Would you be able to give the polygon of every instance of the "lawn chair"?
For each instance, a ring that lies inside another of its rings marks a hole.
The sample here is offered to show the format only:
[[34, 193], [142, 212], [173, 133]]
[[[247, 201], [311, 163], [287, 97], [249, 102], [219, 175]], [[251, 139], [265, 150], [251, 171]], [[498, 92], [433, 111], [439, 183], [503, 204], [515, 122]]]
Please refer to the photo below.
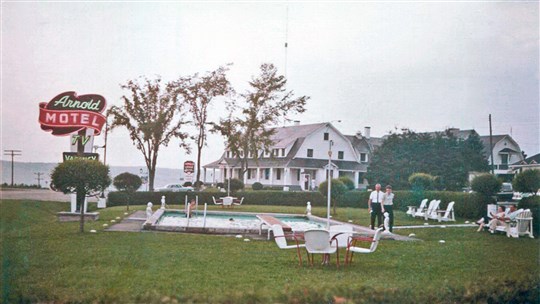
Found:
[[[345, 265], [352, 263], [354, 252], [358, 253], [367, 254], [375, 252], [378, 246], [383, 230], [383, 227], [376, 230], [374, 237], [350, 237], [347, 248], [347, 251], [345, 261]], [[355, 246], [357, 241], [371, 242], [370, 248], [357, 247]], [[349, 257], [350, 254], [350, 259]]]
[[335, 239], [330, 239], [330, 231], [323, 229], [311, 229], [304, 232], [305, 247], [308, 254], [308, 259], [312, 267], [313, 265], [313, 254], [323, 254], [323, 264], [327, 264], [329, 261], [329, 255], [337, 252], [337, 267], [339, 267], [339, 252], [336, 245], [331, 244], [336, 242]]
[[217, 202], [214, 196], [212, 196], [213, 201], [215, 205], [223, 205], [223, 201], [219, 199], [218, 198]]
[[422, 207], [422, 205], [418, 208], [414, 214], [414, 217], [425, 217], [427, 210], [428, 209], [431, 208], [436, 201], [437, 200], [434, 200], [430, 201], [428, 208], [426, 209], [425, 203]]
[[437, 210], [437, 219], [439, 222], [444, 221], [455, 221], [454, 208], [454, 206], [455, 202], [451, 201], [447, 206], [446, 210]]
[[408, 211], [405, 213], [407, 214], [414, 217], [414, 216], [418, 209], [419, 210], [423, 210], [425, 207], [427, 203], [428, 199], [423, 199], [419, 207], [415, 206], [408, 206]]
[[330, 237], [336, 240], [336, 246], [339, 248], [346, 248], [347, 246], [349, 237], [353, 235], [353, 227], [350, 225], [332, 225], [334, 226], [330, 226]]
[[243, 197], [239, 200], [237, 199], [233, 199], [233, 206], [238, 206], [242, 205], [242, 203], [244, 199], [244, 197]]
[[[302, 259], [300, 251], [300, 248], [306, 246], [303, 244], [299, 244], [299, 240], [298, 239], [294, 234], [286, 235], [285, 234], [280, 224], [274, 224], [276, 225], [272, 225], [272, 230], [274, 235], [274, 239], [276, 243], [280, 249], [297, 249], [297, 252], [299, 260], [299, 264], [301, 267], [302, 263]], [[296, 245], [288, 245], [286, 239], [287, 237], [295, 239]]]
[[533, 233], [533, 218], [532, 213], [530, 209], [526, 209], [516, 217], [517, 226], [518, 230], [518, 234], [519, 236], [528, 234], [530, 238], [534, 238]]
[[437, 211], [440, 204], [441, 200], [436, 200], [432, 205], [430, 202], [430, 205], [426, 211], [424, 215], [424, 219], [426, 220], [431, 219], [438, 219]]

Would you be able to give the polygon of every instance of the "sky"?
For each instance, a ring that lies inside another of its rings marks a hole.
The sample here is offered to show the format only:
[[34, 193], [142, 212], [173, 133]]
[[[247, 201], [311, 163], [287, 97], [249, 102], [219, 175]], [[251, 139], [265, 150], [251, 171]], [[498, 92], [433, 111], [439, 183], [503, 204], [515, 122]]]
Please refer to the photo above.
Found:
[[[305, 113], [289, 117], [305, 124], [331, 121], [343, 133], [349, 135], [370, 126], [372, 136], [379, 137], [405, 127], [418, 132], [441, 131], [447, 128], [474, 129], [481, 135], [489, 135], [488, 115], [492, 115], [493, 134], [510, 134], [529, 156], [540, 153], [539, 51], [539, 2], [474, 1], [296, 2], [198, 2], [124, 2], [120, 1], [36, 2], [1, 2], [1, 149], [23, 150], [16, 160], [27, 162], [61, 162], [62, 152], [69, 151], [69, 139], [52, 135], [40, 129], [38, 121], [38, 105], [65, 91], [75, 91], [79, 94], [100, 94], [107, 99], [108, 106], [121, 104], [121, 97], [126, 94], [119, 86], [142, 75], [151, 78], [159, 76], [165, 81], [212, 70], [232, 62], [228, 77], [238, 92], [246, 91], [248, 81], [258, 74], [261, 63], [273, 63], [288, 80], [287, 87], [298, 96], [310, 96]], [[108, 137], [107, 164], [144, 167], [143, 156], [130, 141], [126, 131], [117, 128]], [[187, 155], [174, 140], [160, 151], [157, 167], [182, 169], [184, 160], [196, 160], [196, 154]], [[203, 165], [219, 158], [224, 148], [224, 138], [212, 134], [203, 153]], [[211, 107], [210, 118], [215, 121], [226, 115], [224, 99], [217, 99]], [[103, 136], [96, 136], [94, 145], [103, 145]]]

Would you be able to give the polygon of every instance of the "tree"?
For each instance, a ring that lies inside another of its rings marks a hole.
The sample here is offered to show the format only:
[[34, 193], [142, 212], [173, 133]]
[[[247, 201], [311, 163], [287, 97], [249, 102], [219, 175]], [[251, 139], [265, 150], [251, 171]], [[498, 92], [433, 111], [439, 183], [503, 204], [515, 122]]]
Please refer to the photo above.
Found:
[[146, 78], [138, 80], [129, 80], [126, 85], [121, 85], [122, 89], [129, 91], [130, 96], [122, 96], [123, 103], [122, 107], [112, 106], [108, 113], [114, 118], [110, 128], [112, 130], [118, 127], [125, 127], [129, 133], [131, 139], [136, 147], [143, 154], [149, 174], [149, 189], [153, 192], [155, 174], [159, 149], [162, 145], [167, 146], [172, 138], [180, 138], [180, 146], [190, 151], [184, 140], [189, 136], [184, 132], [179, 131], [186, 122], [184, 110], [185, 104], [178, 101], [178, 91], [174, 83], [167, 83], [164, 88], [159, 77], [154, 80]]
[[87, 196], [96, 196], [100, 194], [111, 184], [111, 180], [109, 176], [109, 167], [96, 160], [78, 159], [66, 161], [58, 165], [53, 171], [51, 175], [51, 183], [55, 189], [65, 194], [72, 193], [76, 193], [77, 203], [80, 213], [80, 233], [84, 232], [84, 201]]
[[[294, 98], [294, 91], [286, 91], [286, 80], [284, 76], [278, 75], [275, 66], [271, 64], [262, 64], [260, 68], [260, 75], [249, 82], [250, 89], [241, 95], [239, 101], [233, 101], [229, 103], [229, 114], [227, 118], [221, 119], [219, 125], [214, 125], [214, 129], [226, 138], [226, 148], [230, 151], [239, 159], [241, 176], [248, 170], [248, 161], [251, 155], [256, 161], [261, 149], [268, 152], [273, 143], [271, 137], [275, 132], [274, 126], [278, 124], [281, 119], [288, 120], [289, 115], [304, 112], [306, 101], [310, 98], [305, 96]], [[238, 109], [239, 113], [235, 113]]]
[[208, 118], [208, 109], [211, 103], [216, 97], [226, 95], [234, 91], [233, 90], [226, 76], [228, 68], [220, 67], [217, 70], [209, 72], [205, 75], [201, 77], [197, 74], [187, 77], [183, 77], [175, 81], [175, 86], [188, 105], [193, 118], [193, 123], [197, 129], [197, 134], [192, 138], [196, 141], [197, 151], [197, 163], [196, 161], [197, 170], [196, 181], [200, 181], [200, 169], [202, 150], [206, 145]]
[[339, 177], [339, 179], [347, 188], [347, 190], [354, 190], [355, 186], [354, 187], [354, 183], [349, 177], [343, 176], [341, 177]]
[[417, 133], [407, 130], [401, 133], [391, 133], [374, 153], [366, 176], [368, 180], [391, 185], [396, 189], [404, 189], [409, 187], [408, 179], [413, 173], [422, 172], [435, 177], [433, 186], [440, 190], [458, 190], [465, 185], [470, 171], [484, 172], [488, 170], [487, 161], [483, 154], [482, 144], [474, 131], [466, 140], [456, 138], [450, 130], [436, 133]]
[[433, 187], [434, 182], [434, 178], [432, 175], [425, 173], [415, 173], [410, 176], [409, 175], [408, 181], [411, 186], [413, 190], [421, 191], [426, 190], [431, 190]]
[[477, 176], [472, 180], [471, 185], [471, 189], [476, 192], [480, 193], [482, 195], [487, 198], [495, 195], [500, 189], [502, 184], [500, 180], [498, 180], [496, 176], [491, 174], [482, 174]]
[[124, 172], [116, 176], [113, 181], [113, 185], [120, 191], [125, 192], [127, 197], [127, 210], [129, 210], [129, 206], [130, 200], [135, 192], [139, 189], [142, 184], [142, 180], [138, 175], [132, 174], [128, 172]]
[[536, 193], [540, 187], [540, 170], [526, 170], [516, 175], [512, 183], [513, 189], [519, 192], [532, 193], [536, 194]]
[[[337, 202], [348, 190], [347, 186], [340, 180], [338, 179], [332, 179], [331, 182], [331, 199], [333, 211], [333, 215], [337, 215]], [[325, 181], [319, 185], [319, 192], [324, 196], [328, 198], [328, 183], [329, 182]]]

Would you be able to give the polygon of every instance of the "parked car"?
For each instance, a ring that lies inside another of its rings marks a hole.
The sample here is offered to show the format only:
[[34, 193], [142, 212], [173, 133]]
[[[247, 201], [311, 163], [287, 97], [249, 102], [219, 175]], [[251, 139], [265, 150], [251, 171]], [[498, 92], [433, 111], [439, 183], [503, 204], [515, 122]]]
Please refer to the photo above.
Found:
[[185, 187], [180, 184], [167, 184], [166, 186], [159, 188], [156, 189], [156, 191], [163, 192], [185, 192], [194, 191], [194, 188], [189, 186]]
[[508, 182], [504, 182], [503, 184], [502, 182], [501, 190], [498, 194], [497, 192], [497, 197], [499, 201], [509, 201], [513, 199], [514, 194], [512, 186], [512, 184]]

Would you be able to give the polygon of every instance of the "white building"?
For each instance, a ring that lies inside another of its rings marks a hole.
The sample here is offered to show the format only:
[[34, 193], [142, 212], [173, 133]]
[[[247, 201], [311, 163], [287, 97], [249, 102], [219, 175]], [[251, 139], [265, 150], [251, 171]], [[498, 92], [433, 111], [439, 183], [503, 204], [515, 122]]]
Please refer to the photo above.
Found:
[[[353, 136], [345, 136], [330, 123], [323, 123], [303, 125], [297, 123], [293, 126], [275, 128], [276, 132], [272, 137], [274, 144], [271, 148], [271, 153], [260, 152], [256, 157], [250, 157], [248, 163], [248, 171], [240, 177], [240, 160], [232, 155], [232, 151], [225, 151], [220, 159], [204, 166], [204, 176], [210, 169], [215, 183], [222, 182], [228, 177], [241, 179], [247, 185], [259, 182], [266, 186], [279, 186], [285, 189], [310, 190], [327, 179], [327, 169], [329, 162], [329, 148], [332, 152], [330, 159], [332, 177], [337, 178], [343, 176], [349, 177], [354, 183], [356, 188], [363, 188], [367, 183], [364, 177], [372, 151], [382, 142], [380, 138], [370, 138], [370, 128], [366, 127], [363, 135], [359, 132]], [[221, 170], [216, 174], [217, 169]]]

